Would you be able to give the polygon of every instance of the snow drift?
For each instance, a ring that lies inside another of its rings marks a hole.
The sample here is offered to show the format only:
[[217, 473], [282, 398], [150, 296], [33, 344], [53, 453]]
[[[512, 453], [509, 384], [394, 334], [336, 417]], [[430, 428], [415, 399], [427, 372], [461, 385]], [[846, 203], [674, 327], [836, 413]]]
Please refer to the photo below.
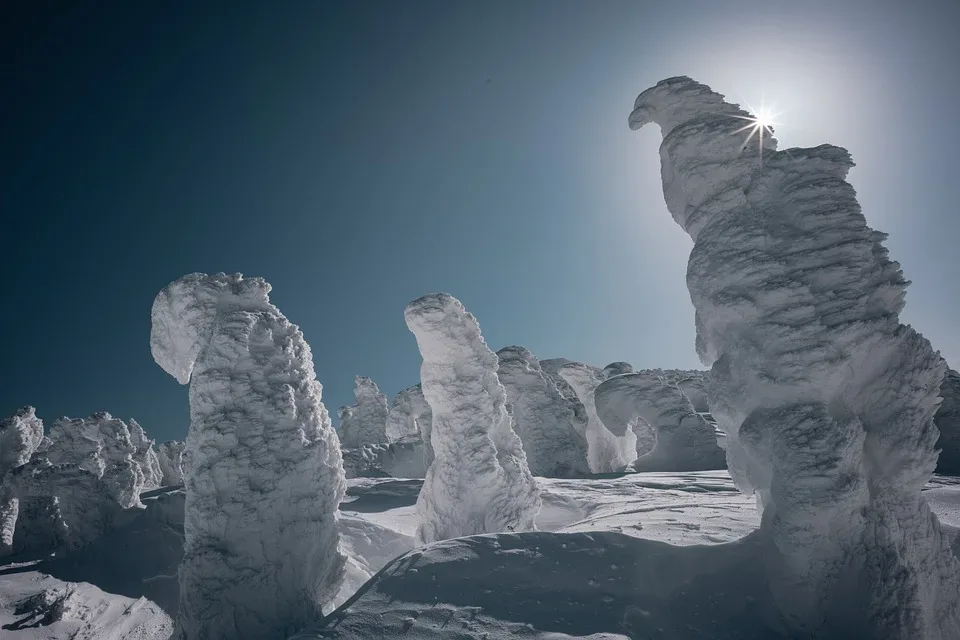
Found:
[[343, 577], [345, 559], [338, 549], [337, 511], [345, 486], [339, 443], [321, 399], [321, 386], [315, 379], [311, 351], [298, 327], [290, 323], [269, 300], [270, 285], [261, 278], [196, 273], [172, 282], [157, 295], [152, 310], [151, 350], [157, 363], [182, 384], [190, 383], [191, 425], [186, 445], [184, 555], [180, 570], [180, 605], [177, 622], [179, 637], [184, 639], [249, 637], [282, 638], [321, 616], [321, 608], [335, 597]]
[[586, 440], [576, 429], [576, 419], [572, 403], [561, 396], [554, 383], [543, 372], [535, 356], [526, 348], [518, 346], [509, 346], [498, 351], [498, 377], [507, 394], [508, 407], [512, 416], [514, 429], [522, 441], [531, 473], [537, 476], [556, 477], [568, 477], [589, 474]]
[[529, 470], [521, 442], [514, 431], [505, 404], [505, 392], [497, 377], [498, 359], [483, 340], [476, 318], [466, 311], [460, 301], [447, 294], [439, 293], [425, 296], [408, 304], [404, 314], [408, 328], [415, 335], [422, 358], [421, 379], [423, 393], [432, 410], [431, 442], [436, 456], [427, 473], [416, 505], [421, 521], [417, 531], [417, 542], [428, 542], [474, 534], [509, 530], [518, 531], [533, 530], [535, 518], [540, 508], [539, 489]]
[[628, 121], [634, 130], [652, 122], [660, 126], [663, 191], [669, 212], [694, 240], [686, 278], [696, 313], [697, 349], [702, 361], [712, 367], [708, 385], [711, 410], [726, 433], [728, 468], [740, 488], [757, 492], [764, 507], [760, 532], [769, 543], [759, 558], [766, 568], [777, 607], [794, 635], [813, 636], [856, 627], [861, 637], [942, 640], [960, 637], [960, 564], [920, 492], [936, 466], [934, 414], [945, 365], [926, 340], [898, 320], [907, 283], [882, 244], [885, 235], [868, 227], [845, 174], [854, 165], [846, 150], [829, 145], [778, 152], [773, 137], [743, 145], [739, 131], [750, 115], [705, 86], [681, 76], [666, 80], [640, 94]]

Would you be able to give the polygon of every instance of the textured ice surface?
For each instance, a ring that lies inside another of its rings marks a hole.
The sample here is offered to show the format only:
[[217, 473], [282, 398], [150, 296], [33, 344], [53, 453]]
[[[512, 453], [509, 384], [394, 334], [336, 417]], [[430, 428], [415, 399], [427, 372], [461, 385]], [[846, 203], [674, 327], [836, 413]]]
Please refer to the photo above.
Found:
[[535, 356], [524, 347], [510, 346], [497, 351], [499, 363], [498, 377], [506, 392], [515, 431], [521, 439], [531, 473], [537, 476], [566, 477], [588, 474], [586, 438], [578, 431], [577, 419], [572, 401], [561, 396], [553, 380], [544, 374]]
[[640, 372], [614, 376], [601, 383], [594, 393], [598, 415], [605, 425], [622, 425], [626, 416], [638, 431], [643, 426], [654, 433], [652, 449], [637, 458], [631, 465], [636, 471], [694, 471], [725, 468], [725, 453], [717, 444], [713, 427], [695, 411], [693, 405], [677, 386], [652, 373]]
[[387, 414], [387, 398], [370, 378], [358, 376], [355, 379], [354, 393], [357, 404], [350, 407], [341, 407], [337, 412], [341, 420], [340, 429], [340, 440], [343, 448], [355, 448], [371, 444], [379, 444], [389, 442], [386, 432]]
[[664, 136], [660, 151], [664, 195], [669, 212], [694, 241], [686, 278], [696, 313], [697, 349], [702, 361], [712, 367], [708, 385], [710, 407], [725, 433], [730, 473], [741, 489], [758, 491], [764, 508], [761, 530], [766, 545], [759, 560], [764, 564], [778, 609], [795, 635], [816, 636], [836, 629], [856, 627], [862, 637], [947, 639], [960, 637], [960, 564], [920, 491], [936, 466], [934, 414], [945, 365], [926, 340], [899, 320], [906, 284], [898, 264], [889, 260], [883, 234], [868, 227], [846, 176], [853, 163], [846, 150], [829, 145], [778, 153], [774, 137], [765, 136], [762, 160], [756, 141], [742, 145], [745, 112], [702, 84], [683, 77], [667, 79], [640, 94], [628, 119], [633, 130], [655, 122]]
[[560, 367], [558, 374], [576, 394], [584, 408], [587, 420], [585, 437], [588, 445], [588, 464], [592, 473], [606, 473], [623, 471], [637, 456], [636, 445], [637, 437], [630, 425], [626, 425], [615, 434], [606, 428], [597, 414], [594, 393], [604, 378], [602, 371], [591, 366], [575, 362], [568, 362]]
[[365, 445], [356, 449], [344, 449], [342, 453], [345, 473], [347, 478], [370, 477], [425, 478], [426, 470], [424, 448], [423, 442], [418, 437], [406, 440], [382, 444]]
[[158, 454], [154, 446], [154, 441], [149, 439], [141, 425], [136, 421], [131, 419], [129, 423], [131, 442], [135, 450], [133, 456], [134, 462], [139, 465], [143, 478], [143, 490], [151, 490], [161, 486], [163, 475]]
[[539, 489], [529, 470], [520, 439], [514, 431], [506, 407], [506, 394], [497, 377], [498, 359], [483, 340], [477, 321], [458, 300], [447, 294], [439, 293], [425, 296], [408, 304], [405, 310], [406, 325], [415, 336], [422, 357], [421, 380], [423, 393], [432, 410], [431, 442], [436, 456], [427, 472], [417, 506], [421, 521], [417, 534], [418, 542], [431, 542], [465, 535], [501, 531], [525, 531], [535, 529], [534, 520], [540, 508]]
[[390, 441], [404, 440], [414, 437], [423, 439], [425, 444], [429, 444], [424, 437], [423, 432], [429, 433], [429, 427], [424, 428], [424, 423], [429, 423], [431, 419], [431, 410], [423, 395], [420, 383], [399, 392], [394, 396], [388, 411], [386, 432]]
[[953, 475], [960, 475], [960, 372], [948, 368], [940, 388], [940, 395], [943, 400], [934, 417], [934, 421], [940, 432], [936, 447], [941, 450], [937, 465], [937, 473]]
[[185, 442], [175, 440], [162, 443], [158, 446], [158, 458], [161, 470], [162, 478], [162, 486], [171, 486], [183, 484], [183, 461]]
[[336, 596], [343, 578], [345, 558], [338, 549], [337, 511], [345, 486], [339, 443], [321, 399], [321, 386], [315, 378], [311, 351], [298, 327], [290, 323], [269, 300], [270, 285], [262, 279], [223, 275], [189, 274], [160, 291], [153, 304], [151, 346], [155, 361], [183, 384], [190, 383], [191, 426], [186, 443], [184, 557], [179, 572], [181, 589], [177, 636], [185, 640], [241, 637], [282, 638], [320, 616], [322, 607]]
[[42, 421], [35, 414], [35, 409], [31, 406], [23, 406], [12, 416], [0, 421], [0, 482], [9, 470], [27, 463], [40, 445], [44, 437]]

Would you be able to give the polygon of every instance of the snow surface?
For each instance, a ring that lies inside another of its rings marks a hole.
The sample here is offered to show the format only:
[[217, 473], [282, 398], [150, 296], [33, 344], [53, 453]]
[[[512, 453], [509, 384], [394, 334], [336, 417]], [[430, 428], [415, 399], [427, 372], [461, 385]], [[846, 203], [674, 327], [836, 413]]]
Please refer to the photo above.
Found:
[[636, 459], [636, 436], [632, 429], [627, 427], [615, 433], [606, 428], [598, 416], [595, 404], [595, 391], [604, 378], [602, 370], [577, 362], [568, 362], [559, 368], [558, 374], [576, 394], [585, 411], [587, 420], [585, 436], [588, 448], [588, 464], [592, 473], [621, 472]]
[[533, 475], [551, 477], [569, 477], [589, 474], [586, 439], [578, 430], [573, 403], [560, 395], [555, 383], [544, 374], [537, 359], [528, 349], [518, 346], [509, 346], [498, 351], [498, 377], [507, 394], [508, 409], [512, 417], [514, 429], [522, 441], [529, 468]]
[[920, 491], [936, 466], [934, 414], [945, 365], [926, 339], [898, 321], [907, 283], [897, 263], [890, 261], [880, 233], [868, 227], [845, 174], [854, 165], [847, 151], [831, 145], [777, 152], [775, 138], [765, 135], [762, 150], [739, 132], [749, 114], [688, 77], [668, 78], [640, 94], [628, 121], [633, 130], [654, 122], [662, 131], [661, 161], [664, 196], [672, 217], [694, 240], [687, 275], [697, 331], [696, 347], [703, 363], [712, 367], [708, 387], [711, 411], [725, 433], [728, 465], [739, 488], [757, 491], [764, 508], [757, 564], [765, 567], [776, 608], [791, 634], [808, 636], [857, 627], [868, 638], [960, 638], [960, 564]]
[[358, 376], [355, 379], [354, 393], [357, 404], [349, 407], [342, 407], [337, 411], [341, 421], [339, 434], [342, 448], [357, 448], [365, 445], [385, 443], [389, 441], [386, 430], [388, 408], [386, 396], [380, 392], [378, 386], [370, 378]]
[[[652, 373], [640, 372], [614, 376], [601, 383], [594, 393], [598, 415], [606, 426], [619, 425], [619, 430], [610, 429], [619, 435], [624, 432], [628, 424], [645, 425], [654, 433], [654, 445], [651, 450], [638, 457], [631, 465], [636, 471], [693, 471], [725, 468], [725, 453], [717, 444], [713, 426], [697, 413], [688, 399], [677, 386]], [[622, 423], [623, 416], [629, 416], [629, 423]]]
[[455, 297], [437, 292], [408, 303], [404, 315], [408, 327], [415, 336], [422, 357], [421, 380], [423, 393], [432, 410], [432, 428], [430, 439], [436, 457], [427, 472], [417, 505], [421, 520], [417, 533], [418, 542], [429, 542], [467, 535], [500, 531], [527, 531], [534, 528], [534, 520], [540, 508], [539, 489], [529, 470], [520, 439], [514, 431], [506, 407], [506, 394], [497, 377], [498, 359], [483, 340], [477, 321]]
[[298, 327], [290, 323], [269, 300], [270, 285], [264, 279], [222, 275], [190, 274], [170, 284], [157, 295], [152, 310], [151, 346], [155, 361], [183, 384], [190, 383], [190, 429], [186, 444], [184, 556], [179, 570], [180, 604], [177, 618], [178, 636], [184, 640], [240, 637], [281, 638], [316, 619], [338, 593], [347, 561], [338, 548], [337, 511], [345, 486], [339, 442], [321, 398], [321, 385], [316, 381], [311, 352]]

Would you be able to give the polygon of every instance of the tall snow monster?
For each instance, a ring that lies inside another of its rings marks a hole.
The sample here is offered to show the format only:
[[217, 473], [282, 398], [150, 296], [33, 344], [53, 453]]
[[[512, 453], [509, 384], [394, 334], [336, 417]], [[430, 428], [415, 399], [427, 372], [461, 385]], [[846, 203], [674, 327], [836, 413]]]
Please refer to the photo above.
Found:
[[291, 324], [269, 300], [270, 285], [261, 278], [193, 273], [173, 282], [158, 294], [152, 308], [151, 349], [157, 364], [189, 388], [191, 424], [186, 443], [184, 553], [179, 572], [181, 592], [176, 636], [183, 640], [218, 638], [285, 638], [321, 616], [323, 607], [335, 597], [343, 577], [345, 560], [338, 547], [337, 507], [346, 490], [339, 442], [321, 398], [322, 387], [315, 378], [311, 351], [297, 325]]
[[728, 467], [739, 488], [756, 493], [763, 508], [759, 535], [767, 541], [763, 561], [779, 611], [794, 637], [922, 638], [929, 640], [960, 638], [960, 564], [920, 491], [936, 466], [934, 413], [945, 365], [926, 339], [899, 321], [907, 282], [882, 243], [885, 235], [868, 227], [852, 188], [845, 178], [853, 163], [847, 150], [829, 145], [778, 152], [772, 135], [745, 137], [752, 115], [687, 76], [667, 79], [640, 94], [628, 121], [633, 130], [655, 122], [664, 136], [660, 150], [664, 196], [672, 217], [694, 240], [686, 276], [694, 308], [699, 358], [711, 368], [708, 385], [709, 407], [727, 435]]
[[416, 535], [419, 544], [474, 534], [534, 530], [534, 521], [541, 505], [538, 485], [530, 473], [520, 438], [514, 432], [506, 405], [506, 393], [497, 376], [498, 359], [482, 338], [477, 320], [456, 298], [444, 293], [426, 295], [408, 304], [405, 310], [405, 322], [416, 338], [422, 358], [421, 381], [423, 394], [432, 409], [431, 441], [436, 456], [428, 470], [416, 505], [421, 520]]

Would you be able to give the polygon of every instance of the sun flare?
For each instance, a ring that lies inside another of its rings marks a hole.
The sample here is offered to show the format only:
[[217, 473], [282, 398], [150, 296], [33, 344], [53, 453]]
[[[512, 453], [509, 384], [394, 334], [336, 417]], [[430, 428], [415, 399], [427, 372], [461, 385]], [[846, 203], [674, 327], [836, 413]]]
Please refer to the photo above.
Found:
[[749, 123], [734, 132], [737, 133], [748, 131], [748, 136], [741, 147], [741, 151], [746, 148], [756, 134], [758, 138], [759, 157], [762, 166], [763, 158], [763, 140], [765, 135], [773, 136], [773, 128], [777, 123], [776, 119], [779, 114], [772, 111], [766, 107], [762, 102], [760, 108], [756, 109], [747, 104], [747, 108], [751, 115], [749, 116], [733, 116], [740, 119], [745, 120]]

